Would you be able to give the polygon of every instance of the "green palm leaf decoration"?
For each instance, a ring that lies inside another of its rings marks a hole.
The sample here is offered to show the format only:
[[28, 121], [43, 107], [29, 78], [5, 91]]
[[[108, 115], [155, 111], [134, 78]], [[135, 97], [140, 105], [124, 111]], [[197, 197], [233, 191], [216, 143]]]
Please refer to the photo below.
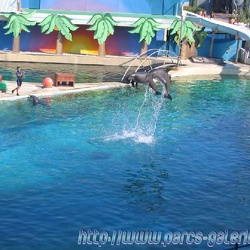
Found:
[[203, 28], [199, 31], [196, 31], [195, 36], [196, 46], [197, 48], [201, 46], [206, 38], [207, 36], [207, 32], [204, 31], [205, 27]]
[[159, 30], [158, 26], [161, 24], [157, 22], [154, 19], [150, 18], [141, 17], [140, 19], [136, 21], [133, 25], [135, 28], [128, 32], [132, 33], [136, 33], [140, 34], [140, 38], [139, 42], [145, 40], [145, 41], [149, 46], [151, 42], [153, 37], [155, 36], [155, 32]]
[[101, 13], [97, 13], [92, 16], [92, 17], [88, 22], [88, 24], [93, 24], [86, 30], [94, 31], [94, 39], [97, 39], [99, 44], [100, 45], [104, 43], [109, 35], [111, 34], [112, 36], [114, 33], [114, 26], [118, 24], [112, 17], [110, 13], [100, 14]]
[[54, 30], [58, 30], [66, 39], [72, 41], [72, 35], [70, 31], [74, 31], [78, 29], [78, 26], [74, 25], [71, 21], [71, 19], [63, 15], [53, 14], [52, 14], [48, 16], [39, 24], [41, 27], [41, 32], [47, 34], [48, 34], [54, 31]]
[[[185, 20], [182, 24], [182, 21], [180, 20], [174, 20], [170, 27], [171, 32], [170, 35], [176, 34], [174, 38], [175, 42], [179, 45], [181, 43], [179, 42], [186, 38], [190, 45], [194, 42], [195, 42], [195, 38], [194, 35], [198, 32], [202, 31], [203, 30], [195, 26], [193, 22], [189, 20]], [[202, 40], [203, 39], [199, 40], [202, 41]], [[201, 45], [200, 43], [199, 47]]]
[[22, 30], [29, 32], [31, 31], [26, 27], [30, 26], [34, 26], [36, 23], [37, 22], [28, 20], [35, 12], [34, 10], [33, 12], [25, 13], [27, 14], [21, 13], [17, 14], [13, 12], [8, 14], [3, 15], [7, 18], [7, 23], [3, 28], [9, 30], [4, 34], [9, 34], [13, 33], [13, 35], [16, 39], [17, 38]]

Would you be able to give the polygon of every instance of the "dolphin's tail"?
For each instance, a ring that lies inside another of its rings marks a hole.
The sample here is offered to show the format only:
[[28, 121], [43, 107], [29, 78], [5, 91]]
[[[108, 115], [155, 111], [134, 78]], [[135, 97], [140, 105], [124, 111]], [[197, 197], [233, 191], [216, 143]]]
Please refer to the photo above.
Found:
[[172, 102], [172, 98], [170, 94], [164, 94], [164, 98], [167, 98], [171, 100]]
[[135, 84], [134, 80], [131, 80], [130, 82], [132, 87], [136, 87], [135, 86], [136, 82]]

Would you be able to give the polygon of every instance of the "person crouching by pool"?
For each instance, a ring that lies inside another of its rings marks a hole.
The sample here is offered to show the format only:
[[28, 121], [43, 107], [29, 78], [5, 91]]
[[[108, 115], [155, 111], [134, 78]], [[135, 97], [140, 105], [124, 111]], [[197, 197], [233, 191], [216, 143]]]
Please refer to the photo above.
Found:
[[12, 89], [12, 94], [16, 91], [17, 91], [17, 95], [19, 96], [19, 92], [18, 92], [22, 84], [22, 80], [23, 82], [22, 78], [24, 74], [24, 73], [19, 66], [18, 68], [17, 66], [16, 76], [17, 78], [16, 83], [17, 81], [17, 86], [13, 91]]

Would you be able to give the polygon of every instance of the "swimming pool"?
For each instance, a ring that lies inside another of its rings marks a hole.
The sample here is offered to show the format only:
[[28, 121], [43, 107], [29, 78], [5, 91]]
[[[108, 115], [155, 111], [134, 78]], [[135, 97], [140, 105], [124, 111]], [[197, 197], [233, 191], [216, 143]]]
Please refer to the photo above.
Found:
[[33, 82], [37, 83], [41, 82], [46, 77], [51, 77], [53, 80], [56, 72], [65, 73], [71, 73], [75, 75], [76, 83], [87, 83], [104, 82], [121, 81], [122, 77], [124, 73], [127, 68], [120, 66], [107, 66], [85, 65], [62, 64], [42, 63], [36, 63], [14, 62], [1, 62], [0, 67], [0, 74], [2, 74], [4, 80], [15, 81], [16, 77], [15, 74], [17, 66], [20, 66], [25, 72], [24, 81], [29, 82]]
[[[0, 211], [1, 217], [0, 230], [1, 238], [0, 245], [1, 249], [99, 249], [98, 245], [78, 243], [81, 230], [96, 229], [100, 232], [139, 231], [176, 232], [201, 232], [205, 235], [226, 230], [240, 232], [249, 229], [250, 193], [250, 83], [247, 79], [224, 78], [220, 80], [199, 81], [187, 80], [181, 84], [172, 84], [171, 93], [174, 101], [164, 100], [150, 92], [146, 94], [143, 86], [138, 89], [124, 88], [53, 97], [45, 100], [50, 106], [33, 106], [31, 100], [21, 100], [1, 103], [0, 122], [1, 163], [0, 180]], [[231, 245], [213, 243], [213, 238], [190, 244], [168, 244], [166, 249], [210, 249], [209, 244], [215, 249], [228, 249]], [[127, 244], [115, 241], [113, 249], [164, 249], [163, 244]], [[101, 249], [111, 249], [109, 240]], [[102, 240], [105, 240], [106, 234], [102, 234]]]

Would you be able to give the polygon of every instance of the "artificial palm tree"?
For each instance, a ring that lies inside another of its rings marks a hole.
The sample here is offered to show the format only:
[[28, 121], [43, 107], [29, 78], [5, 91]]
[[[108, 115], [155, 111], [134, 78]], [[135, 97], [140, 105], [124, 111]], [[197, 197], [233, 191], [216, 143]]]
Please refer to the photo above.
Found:
[[13, 34], [13, 46], [12, 51], [15, 53], [19, 53], [20, 51], [20, 34], [22, 31], [29, 32], [28, 26], [33, 26], [37, 23], [34, 21], [27, 20], [34, 14], [34, 12], [24, 13], [15, 13], [13, 12], [11, 13], [3, 15], [7, 18], [7, 23], [3, 28], [9, 30], [4, 34]]
[[50, 32], [57, 31], [58, 33], [57, 38], [56, 49], [56, 53], [58, 54], [62, 54], [63, 48], [62, 36], [64, 36], [67, 40], [72, 41], [72, 35], [70, 31], [74, 31], [78, 29], [78, 26], [74, 25], [71, 20], [71, 19], [63, 15], [53, 14], [52, 14], [48, 16], [39, 24], [41, 27], [41, 32], [47, 34], [52, 33]]
[[[207, 35], [207, 34], [203, 29], [196, 27], [192, 21], [188, 20], [183, 21], [181, 20], [174, 20], [170, 27], [171, 32], [170, 35], [175, 35], [174, 39], [176, 43], [180, 48], [183, 46], [187, 49], [185, 50], [188, 51], [188, 47], [191, 47], [191, 50], [188, 52], [192, 54], [192, 55], [196, 55], [196, 48], [200, 47], [203, 43]], [[186, 59], [191, 55], [187, 53], [188, 54], [181, 53], [181, 57], [182, 59]]]
[[93, 24], [86, 30], [94, 31], [94, 39], [97, 39], [99, 44], [98, 55], [103, 57], [106, 54], [105, 49], [105, 43], [107, 38], [110, 34], [113, 35], [114, 33], [114, 26], [118, 24], [112, 17], [110, 13], [101, 14], [99, 13], [95, 13], [88, 22], [88, 24]]
[[133, 24], [134, 28], [128, 32], [133, 33], [137, 33], [141, 36], [140, 37], [139, 43], [142, 42], [141, 53], [141, 54], [145, 54], [146, 53], [148, 49], [148, 44], [149, 46], [151, 42], [153, 37], [155, 36], [155, 32], [159, 30], [158, 26], [161, 24], [157, 22], [154, 20], [155, 19], [142, 17]]

